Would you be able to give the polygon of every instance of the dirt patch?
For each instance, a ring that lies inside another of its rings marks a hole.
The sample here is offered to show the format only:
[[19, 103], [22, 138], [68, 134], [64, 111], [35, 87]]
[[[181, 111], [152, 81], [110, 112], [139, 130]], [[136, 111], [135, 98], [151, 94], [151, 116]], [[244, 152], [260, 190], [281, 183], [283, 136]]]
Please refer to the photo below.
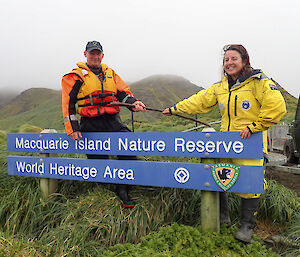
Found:
[[296, 192], [298, 197], [300, 197], [300, 175], [298, 174], [294, 174], [282, 171], [278, 171], [267, 167], [266, 172], [266, 177], [270, 179], [276, 180], [277, 182], [290, 189]]

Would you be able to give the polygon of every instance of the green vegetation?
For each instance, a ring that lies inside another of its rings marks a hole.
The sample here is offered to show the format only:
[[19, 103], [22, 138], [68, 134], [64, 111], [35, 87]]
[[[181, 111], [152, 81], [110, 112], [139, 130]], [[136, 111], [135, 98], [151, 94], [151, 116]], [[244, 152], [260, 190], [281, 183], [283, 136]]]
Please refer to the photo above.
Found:
[[287, 108], [287, 112], [285, 116], [282, 118], [281, 122], [284, 123], [289, 124], [294, 120], [297, 107], [297, 105], [298, 99], [292, 96], [273, 79], [274, 82], [281, 92], [285, 100]]
[[[236, 224], [239, 214], [239, 198], [234, 194], [229, 194], [229, 200], [232, 218], [234, 225], [231, 229], [222, 228], [221, 233], [202, 233], [199, 226], [200, 220], [201, 191], [178, 189], [135, 186], [130, 193], [132, 197], [137, 203], [136, 207], [128, 210], [121, 207], [119, 200], [113, 192], [114, 186], [105, 184], [73, 181], [60, 181], [58, 191], [46, 201], [42, 198], [39, 188], [39, 180], [35, 178], [7, 176], [7, 161], [6, 144], [1, 144], [0, 152], [0, 256], [153, 256], [276, 256], [275, 252], [266, 249], [259, 238], [255, 236], [255, 243], [246, 246], [234, 240], [234, 232], [237, 228]], [[293, 192], [273, 181], [269, 181], [269, 189], [261, 198], [259, 210], [259, 222], [263, 223], [269, 219], [273, 221], [273, 226], [280, 226], [280, 232], [285, 235], [288, 245], [276, 250], [291, 256], [299, 256], [300, 212], [300, 200]], [[192, 161], [199, 161], [193, 157]], [[159, 157], [164, 160], [168, 157]], [[173, 157], [169, 161], [175, 161]]]
[[109, 250], [104, 252], [104, 256], [110, 257], [121, 256], [153, 256], [157, 257], [180, 256], [184, 256], [188, 257], [193, 256], [201, 256], [205, 257], [218, 256], [230, 256], [234, 257], [247, 256], [278, 256], [277, 254], [268, 249], [260, 243], [258, 239], [253, 243], [245, 246], [244, 244], [236, 241], [233, 236], [236, 229], [235, 228], [227, 229], [223, 227], [220, 233], [215, 233], [201, 232], [200, 226], [193, 227], [181, 225], [175, 223], [170, 226], [162, 227], [157, 233], [151, 233], [142, 239], [142, 242], [136, 245], [130, 244], [119, 244], [110, 248]]
[[[202, 233], [200, 227], [201, 191], [180, 189], [134, 186], [130, 193], [138, 205], [132, 209], [123, 209], [118, 198], [113, 191], [115, 185], [74, 181], [59, 181], [58, 191], [47, 200], [43, 200], [39, 188], [39, 180], [35, 178], [7, 176], [7, 165], [6, 133], [11, 132], [38, 132], [46, 128], [53, 128], [59, 131], [64, 131], [62, 121], [60, 91], [39, 89], [38, 93], [33, 89], [22, 94], [22, 98], [0, 109], [8, 115], [0, 118], [0, 170], [0, 256], [278, 256], [270, 249], [266, 249], [258, 235], [261, 235], [261, 224], [269, 228], [276, 228], [286, 239], [279, 245], [274, 245], [278, 254], [286, 256], [300, 256], [300, 200], [292, 191], [273, 181], [269, 181], [269, 189], [261, 198], [259, 209], [258, 224], [254, 243], [246, 246], [236, 241], [233, 236], [238, 224], [240, 200], [235, 194], [229, 194], [229, 201], [233, 226], [228, 229], [223, 227], [220, 233]], [[131, 86], [137, 92], [147, 105], [157, 108], [164, 108], [200, 90], [194, 85], [189, 85], [186, 90], [177, 88], [186, 81], [176, 84], [161, 76], [158, 84], [149, 79]], [[135, 131], [182, 131], [195, 126], [195, 123], [174, 117], [163, 117], [159, 114], [151, 113], [148, 114], [135, 113]], [[282, 121], [289, 123], [293, 118], [297, 100], [286, 93], [288, 113]], [[144, 157], [145, 160], [200, 162], [197, 158]], [[218, 109], [214, 109], [209, 113], [198, 117], [198, 119], [208, 122], [219, 120], [220, 116]], [[125, 109], [122, 113], [122, 118], [129, 127], [131, 126], [131, 113]], [[167, 94], [169, 102], [164, 102]], [[215, 125], [217, 131], [220, 125]]]
[[3, 144], [7, 143], [6, 142], [6, 132], [1, 130], [0, 131], [0, 145]]

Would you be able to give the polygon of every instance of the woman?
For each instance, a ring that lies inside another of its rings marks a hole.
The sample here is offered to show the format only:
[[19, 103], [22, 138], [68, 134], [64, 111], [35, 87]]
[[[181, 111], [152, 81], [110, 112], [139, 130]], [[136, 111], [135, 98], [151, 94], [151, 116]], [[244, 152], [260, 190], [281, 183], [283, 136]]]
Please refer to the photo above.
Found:
[[[250, 138], [251, 134], [256, 132], [263, 131], [263, 151], [267, 154], [267, 129], [272, 125], [278, 123], [286, 112], [285, 102], [280, 92], [273, 81], [268, 78], [261, 70], [253, 69], [250, 64], [249, 56], [246, 49], [241, 45], [228, 45], [223, 48], [224, 52], [223, 64], [224, 76], [222, 80], [214, 84], [206, 90], [203, 90], [192, 96], [163, 111], [163, 115], [170, 115], [178, 113], [185, 113], [192, 114], [208, 112], [218, 104], [222, 118], [221, 127], [220, 131], [239, 131], [242, 138]], [[234, 237], [241, 241], [249, 243], [252, 239], [253, 230], [255, 223], [255, 215], [258, 208], [258, 200], [260, 195], [256, 194], [237, 193], [241, 198], [241, 226]], [[220, 193], [220, 222], [230, 224], [230, 219], [228, 209], [227, 198], [225, 193]], [[256, 159], [252, 160], [248, 159], [222, 159], [221, 162], [229, 162], [234, 164], [259, 166], [263, 166], [263, 159]]]

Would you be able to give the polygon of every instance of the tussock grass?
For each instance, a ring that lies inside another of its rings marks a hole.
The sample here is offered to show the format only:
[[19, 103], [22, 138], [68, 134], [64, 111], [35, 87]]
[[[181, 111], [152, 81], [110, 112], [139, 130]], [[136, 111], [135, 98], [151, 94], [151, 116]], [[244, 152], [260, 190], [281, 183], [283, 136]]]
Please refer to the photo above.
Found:
[[39, 127], [28, 124], [24, 124], [20, 126], [19, 129], [19, 133], [38, 133], [42, 131], [43, 129]]
[[43, 256], [43, 255], [39, 249], [38, 243], [34, 240], [29, 240], [26, 238], [22, 238], [14, 236], [8, 235], [2, 232], [0, 232], [0, 256], [2, 257], [23, 256], [29, 257], [38, 256]]
[[6, 144], [6, 131], [0, 130], [0, 145]]
[[[122, 209], [119, 198], [113, 193], [114, 185], [76, 181], [60, 181], [58, 191], [46, 201], [42, 199], [39, 188], [39, 180], [35, 178], [7, 176], [7, 159], [6, 145], [0, 145], [0, 231], [4, 241], [0, 241], [0, 251], [8, 248], [8, 252], [3, 252], [3, 256], [27, 256], [23, 250], [31, 252], [35, 256], [101, 256], [108, 247], [119, 243], [123, 245], [127, 243], [138, 244], [143, 242], [143, 238], [153, 231], [158, 231], [162, 227], [167, 227], [174, 223], [195, 226], [200, 223], [201, 191], [180, 189], [134, 186], [130, 192], [131, 197], [138, 203], [134, 209]], [[299, 200], [293, 193], [275, 182], [270, 182], [269, 190], [261, 198], [260, 212], [261, 217], [269, 217], [278, 223], [282, 222], [293, 228], [285, 234], [294, 241], [300, 240], [296, 236], [299, 231], [299, 217], [294, 213], [298, 211]], [[239, 218], [240, 199], [234, 194], [229, 194], [229, 200], [232, 218]], [[5, 247], [5, 240], [12, 243], [10, 248]], [[292, 247], [286, 251], [295, 252], [296, 247]], [[13, 254], [13, 244], [17, 250], [17, 254]], [[182, 236], [181, 240], [191, 240]]]
[[260, 198], [260, 206], [259, 204], [260, 215], [264, 218], [271, 219], [274, 223], [284, 224], [293, 220], [297, 217], [300, 212], [300, 200], [297, 196], [295, 192], [279, 184], [273, 180], [269, 180], [268, 183], [269, 187], [265, 194]]

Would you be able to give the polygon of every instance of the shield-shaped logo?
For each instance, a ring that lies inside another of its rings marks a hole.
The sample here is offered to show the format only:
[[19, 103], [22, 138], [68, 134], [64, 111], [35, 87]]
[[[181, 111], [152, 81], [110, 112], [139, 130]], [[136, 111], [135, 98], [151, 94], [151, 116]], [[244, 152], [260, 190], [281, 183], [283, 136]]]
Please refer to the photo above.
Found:
[[212, 175], [214, 179], [217, 184], [222, 190], [226, 191], [232, 187], [235, 183], [236, 182], [239, 175], [240, 169], [240, 167], [229, 163], [218, 163], [216, 164], [211, 166], [211, 169]]

